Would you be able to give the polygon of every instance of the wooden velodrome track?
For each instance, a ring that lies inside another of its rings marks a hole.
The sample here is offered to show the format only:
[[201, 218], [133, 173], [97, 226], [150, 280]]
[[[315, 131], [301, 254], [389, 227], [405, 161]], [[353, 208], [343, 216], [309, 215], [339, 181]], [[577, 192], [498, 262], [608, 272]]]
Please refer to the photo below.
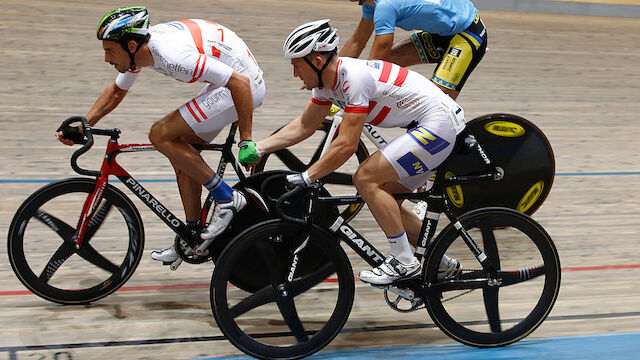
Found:
[[[555, 151], [557, 177], [545, 203], [534, 216], [552, 236], [559, 250], [564, 271], [560, 296], [549, 318], [531, 337], [541, 337], [633, 331], [640, 329], [640, 157], [638, 151], [640, 100], [640, 21], [632, 19], [531, 14], [483, 11], [481, 15], [489, 31], [489, 52], [469, 80], [459, 100], [469, 119], [489, 112], [512, 112], [533, 121], [546, 133]], [[221, 336], [210, 311], [208, 288], [213, 265], [184, 265], [175, 273], [148, 258], [150, 250], [166, 246], [174, 236], [136, 199], [145, 222], [147, 249], [137, 271], [123, 290], [88, 306], [59, 306], [28, 293], [11, 271], [4, 245], [0, 250], [0, 359], [86, 359], [90, 358], [173, 359], [234, 355], [240, 353]], [[46, 181], [74, 176], [68, 160], [72, 150], [56, 141], [52, 133], [67, 116], [85, 114], [95, 98], [117, 73], [104, 62], [100, 44], [95, 38], [95, 26], [103, 14], [123, 2], [3, 0], [0, 15], [0, 137], [0, 233], [6, 234], [13, 214], [23, 200]], [[254, 138], [260, 139], [298, 114], [309, 100], [309, 92], [301, 91], [288, 62], [281, 58], [281, 45], [286, 35], [299, 23], [329, 17], [345, 42], [359, 19], [359, 6], [345, 1], [259, 0], [185, 0], [177, 2], [146, 0], [153, 23], [182, 18], [207, 18], [234, 29], [253, 50], [264, 71], [268, 89], [264, 104], [254, 114]], [[340, 334], [326, 349], [439, 343], [452, 341], [432, 325], [426, 313], [398, 314], [387, 307], [379, 291], [357, 283], [357, 295], [347, 328], [361, 330]], [[199, 92], [200, 85], [183, 85], [147, 69], [119, 108], [99, 125], [123, 129], [122, 142], [147, 142], [147, 132], [152, 123]], [[159, 153], [124, 156], [121, 160], [138, 179], [173, 179], [169, 164]], [[147, 183], [144, 185], [177, 214], [182, 214], [174, 182]], [[387, 254], [386, 240], [366, 211], [354, 220], [355, 227]], [[84, 166], [96, 168], [105, 144], [98, 139], [97, 150], [87, 155]], [[432, 73], [432, 65], [413, 67], [424, 74]], [[356, 273], [367, 265], [354, 260], [353, 267]], [[302, 144], [299, 150], [309, 152], [312, 146]], [[411, 330], [405, 325], [425, 325]]]

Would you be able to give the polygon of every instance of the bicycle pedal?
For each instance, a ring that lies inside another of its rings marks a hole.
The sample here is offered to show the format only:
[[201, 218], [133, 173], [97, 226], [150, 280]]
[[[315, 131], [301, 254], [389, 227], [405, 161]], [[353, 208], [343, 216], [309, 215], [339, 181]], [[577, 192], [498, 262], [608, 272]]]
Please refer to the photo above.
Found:
[[382, 286], [378, 285], [374, 285], [372, 284], [373, 287], [389, 292], [393, 293], [407, 300], [411, 301], [415, 298], [415, 294], [414, 291], [409, 288], [401, 288], [394, 285], [386, 285]]

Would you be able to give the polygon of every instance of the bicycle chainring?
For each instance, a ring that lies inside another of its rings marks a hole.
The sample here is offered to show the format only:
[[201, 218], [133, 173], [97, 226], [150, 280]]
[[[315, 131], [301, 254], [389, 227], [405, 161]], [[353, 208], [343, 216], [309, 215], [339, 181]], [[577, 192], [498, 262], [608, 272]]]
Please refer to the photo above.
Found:
[[210, 254], [205, 255], [201, 256], [195, 255], [193, 249], [180, 237], [176, 235], [174, 244], [176, 252], [181, 259], [185, 262], [192, 264], [200, 264], [208, 261], [211, 259]]
[[[410, 299], [400, 294], [401, 293], [414, 293], [409, 289], [400, 289], [393, 287], [395, 289], [390, 291], [391, 285], [384, 290], [384, 298], [388, 306], [394, 310], [398, 312], [405, 313], [412, 312], [424, 308], [424, 302], [421, 297], [417, 297]], [[389, 293], [396, 297], [395, 301], [392, 301], [389, 297]]]

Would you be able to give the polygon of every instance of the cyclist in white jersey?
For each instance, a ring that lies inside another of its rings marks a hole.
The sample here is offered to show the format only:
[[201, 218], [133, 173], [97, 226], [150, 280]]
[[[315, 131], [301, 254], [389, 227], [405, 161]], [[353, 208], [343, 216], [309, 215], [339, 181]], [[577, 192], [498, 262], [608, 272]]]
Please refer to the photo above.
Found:
[[[433, 170], [451, 153], [457, 134], [465, 128], [464, 113], [457, 103], [430, 81], [419, 74], [394, 64], [380, 60], [368, 61], [336, 56], [338, 40], [336, 29], [330, 26], [327, 19], [301, 25], [290, 34], [284, 45], [285, 58], [291, 60], [295, 77], [299, 77], [307, 89], [312, 89], [312, 98], [302, 115], [266, 139], [257, 142], [256, 146], [260, 154], [266, 154], [300, 142], [313, 134], [334, 102], [345, 108], [339, 134], [322, 157], [304, 173], [289, 175], [287, 179], [290, 185], [306, 186], [335, 170], [347, 161], [356, 151], [363, 127], [367, 123], [383, 127], [411, 127], [408, 132], [399, 136], [364, 161], [353, 176], [354, 184], [389, 240], [391, 254], [380, 267], [360, 272], [360, 280], [375, 284], [387, 284], [400, 279], [420, 275], [420, 264], [413, 254], [404, 227], [399, 204], [390, 194], [414, 190], [433, 174]], [[444, 267], [457, 269], [459, 265], [456, 260], [446, 257]]]
[[[178, 20], [149, 27], [149, 17], [146, 7], [127, 7], [110, 11], [100, 22], [97, 35], [102, 42], [105, 53], [105, 61], [113, 65], [119, 72], [115, 81], [104, 90], [86, 116], [92, 126], [118, 106], [143, 69], [147, 67], [182, 82], [204, 82], [205, 86], [198, 95], [151, 126], [149, 138], [155, 147], [169, 159], [175, 171], [188, 225], [192, 232], [200, 231], [200, 194], [203, 185], [209, 190], [221, 209], [219, 218], [212, 221], [210, 226], [201, 233], [202, 239], [209, 239], [221, 233], [230, 221], [234, 213], [244, 207], [246, 200], [242, 193], [232, 190], [204, 161], [190, 143], [211, 142], [226, 125], [239, 121], [240, 142], [239, 160], [243, 163], [251, 163], [257, 156], [252, 139], [252, 114], [254, 109], [261, 104], [265, 93], [265, 85], [260, 67], [249, 49], [240, 37], [224, 26], [208, 21], [196, 19]], [[179, 258], [173, 246], [166, 249], [152, 252], [152, 258], [170, 264]], [[77, 127], [55, 134], [64, 143], [71, 146], [73, 137], [82, 137]]]

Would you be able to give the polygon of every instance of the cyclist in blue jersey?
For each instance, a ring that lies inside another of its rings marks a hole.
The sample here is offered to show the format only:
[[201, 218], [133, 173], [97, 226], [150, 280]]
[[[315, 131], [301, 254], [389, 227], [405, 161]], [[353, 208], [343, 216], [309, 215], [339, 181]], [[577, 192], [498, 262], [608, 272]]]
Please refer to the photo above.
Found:
[[[431, 80], [455, 100], [468, 77], [485, 54], [487, 43], [487, 33], [475, 7], [469, 0], [349, 0], [362, 4], [362, 18], [354, 33], [340, 52], [338, 56], [359, 57], [375, 29], [375, 36], [369, 58], [386, 60], [402, 66], [407, 66], [423, 63], [438, 63]], [[395, 27], [414, 32], [409, 37], [394, 43]]]

